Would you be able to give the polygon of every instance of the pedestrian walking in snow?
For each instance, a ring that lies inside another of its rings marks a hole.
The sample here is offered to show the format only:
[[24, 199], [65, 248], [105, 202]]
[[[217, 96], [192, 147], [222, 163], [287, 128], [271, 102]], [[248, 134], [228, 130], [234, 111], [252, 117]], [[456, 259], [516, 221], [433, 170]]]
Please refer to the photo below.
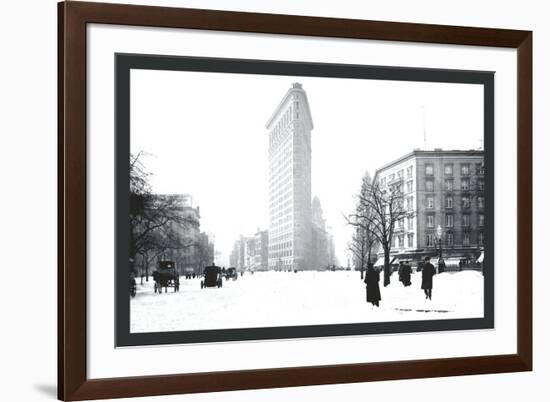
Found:
[[380, 275], [378, 271], [374, 269], [373, 263], [369, 263], [367, 269], [365, 276], [366, 292], [366, 301], [371, 303], [375, 306], [379, 307], [379, 303], [381, 299], [381, 295], [379, 285]]
[[443, 258], [439, 258], [438, 263], [438, 274], [444, 272], [446, 267], [446, 266], [445, 262]]
[[399, 260], [398, 273], [398, 280], [401, 282], [403, 282], [403, 274], [404, 262], [402, 259], [400, 262]]
[[426, 298], [431, 300], [432, 296], [433, 277], [436, 273], [436, 269], [430, 262], [430, 258], [426, 256], [425, 261], [422, 270], [422, 283], [421, 287], [424, 291]]
[[410, 265], [408, 263], [406, 260], [402, 267], [401, 272], [401, 276], [400, 274], [401, 281], [405, 287], [407, 287], [411, 285], [411, 279], [412, 269]]

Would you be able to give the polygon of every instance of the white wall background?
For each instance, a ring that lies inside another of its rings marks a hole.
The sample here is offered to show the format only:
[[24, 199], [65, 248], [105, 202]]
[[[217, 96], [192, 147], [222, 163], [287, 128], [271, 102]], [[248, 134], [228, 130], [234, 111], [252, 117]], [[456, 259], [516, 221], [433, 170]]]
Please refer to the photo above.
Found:
[[[0, 265], [4, 273], [0, 289], [0, 318], [2, 325], [0, 336], [0, 394], [3, 401], [42, 401], [55, 399], [56, 381], [56, 72], [56, 0], [28, 0], [24, 2], [1, 2], [0, 7], [0, 179]], [[320, 2], [312, 0], [171, 0], [143, 0], [136, 3], [203, 8], [341, 17], [383, 20], [527, 29], [534, 30], [534, 165], [535, 283], [534, 372], [526, 373], [323, 386], [135, 399], [133, 400], [212, 401], [270, 401], [289, 400], [312, 401], [362, 401], [369, 399], [440, 401], [478, 400], [483, 397], [501, 401], [542, 401], [547, 399], [546, 381], [550, 376], [550, 326], [547, 313], [550, 297], [545, 288], [550, 276], [543, 263], [544, 229], [548, 221], [549, 209], [544, 206], [545, 196], [550, 195], [545, 174], [550, 166], [548, 159], [550, 121], [545, 112], [550, 106], [550, 82], [547, 73], [550, 69], [550, 29], [545, 1], [464, 0], [454, 3], [431, 0], [387, 0], [383, 2], [343, 0], [336, 2]], [[16, 284], [9, 281], [19, 275], [24, 270], [24, 280]]]

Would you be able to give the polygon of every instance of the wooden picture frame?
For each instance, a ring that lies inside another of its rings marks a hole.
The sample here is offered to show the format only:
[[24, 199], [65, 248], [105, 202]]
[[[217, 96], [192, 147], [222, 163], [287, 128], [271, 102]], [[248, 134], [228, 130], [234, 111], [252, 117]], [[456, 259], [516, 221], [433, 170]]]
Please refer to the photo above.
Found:
[[[71, 2], [58, 4], [58, 309], [58, 398], [62, 400], [77, 400], [282, 387], [475, 374], [526, 371], [532, 370], [532, 32], [524, 31], [310, 17], [95, 3]], [[86, 26], [90, 23], [293, 35], [495, 47], [517, 49], [517, 251], [519, 256], [517, 268], [517, 354], [403, 361], [298, 367], [118, 378], [89, 379], [87, 375], [87, 301], [86, 297], [87, 235], [86, 79], [87, 47]]]

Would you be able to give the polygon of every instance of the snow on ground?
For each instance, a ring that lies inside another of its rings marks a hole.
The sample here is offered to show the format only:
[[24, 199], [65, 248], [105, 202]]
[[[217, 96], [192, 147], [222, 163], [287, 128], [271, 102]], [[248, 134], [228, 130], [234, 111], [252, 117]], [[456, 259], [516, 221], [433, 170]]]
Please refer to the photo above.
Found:
[[200, 288], [200, 278], [186, 280], [182, 277], [180, 281], [180, 291], [176, 293], [169, 287], [167, 293], [154, 294], [152, 278], [142, 286], [138, 283], [137, 296], [131, 300], [131, 332], [185, 331], [190, 330], [285, 326], [348, 323], [483, 317], [483, 276], [476, 271], [446, 272], [435, 276], [432, 300], [426, 300], [421, 287], [421, 274], [413, 272], [411, 286], [405, 288], [398, 280], [397, 273], [392, 274], [390, 286], [382, 287], [382, 277], [380, 283], [382, 298], [379, 309], [366, 302], [365, 286], [358, 272], [351, 271], [321, 272], [304, 271], [300, 272], [264, 272], [248, 273], [234, 281], [224, 281], [222, 288]]

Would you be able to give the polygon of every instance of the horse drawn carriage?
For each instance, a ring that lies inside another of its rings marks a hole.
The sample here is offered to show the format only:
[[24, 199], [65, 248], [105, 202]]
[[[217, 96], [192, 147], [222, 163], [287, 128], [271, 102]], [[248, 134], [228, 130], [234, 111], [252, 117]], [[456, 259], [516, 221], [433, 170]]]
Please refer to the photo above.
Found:
[[211, 265], [213, 266], [208, 266], [204, 268], [203, 274], [203, 278], [200, 283], [201, 288], [214, 287], [221, 288], [223, 284], [222, 281], [222, 270], [220, 266]]
[[226, 269], [225, 276], [226, 280], [233, 279], [231, 280], [236, 280], [238, 279], [238, 275], [237, 270], [235, 267], [231, 267]]
[[165, 290], [165, 294], [168, 290], [168, 287], [174, 287], [174, 292], [178, 292], [180, 284], [179, 281], [179, 274], [176, 267], [176, 263], [173, 261], [159, 261], [157, 270], [152, 273], [154, 281], [154, 289], [155, 293], [162, 293], [162, 288], [166, 289]]

